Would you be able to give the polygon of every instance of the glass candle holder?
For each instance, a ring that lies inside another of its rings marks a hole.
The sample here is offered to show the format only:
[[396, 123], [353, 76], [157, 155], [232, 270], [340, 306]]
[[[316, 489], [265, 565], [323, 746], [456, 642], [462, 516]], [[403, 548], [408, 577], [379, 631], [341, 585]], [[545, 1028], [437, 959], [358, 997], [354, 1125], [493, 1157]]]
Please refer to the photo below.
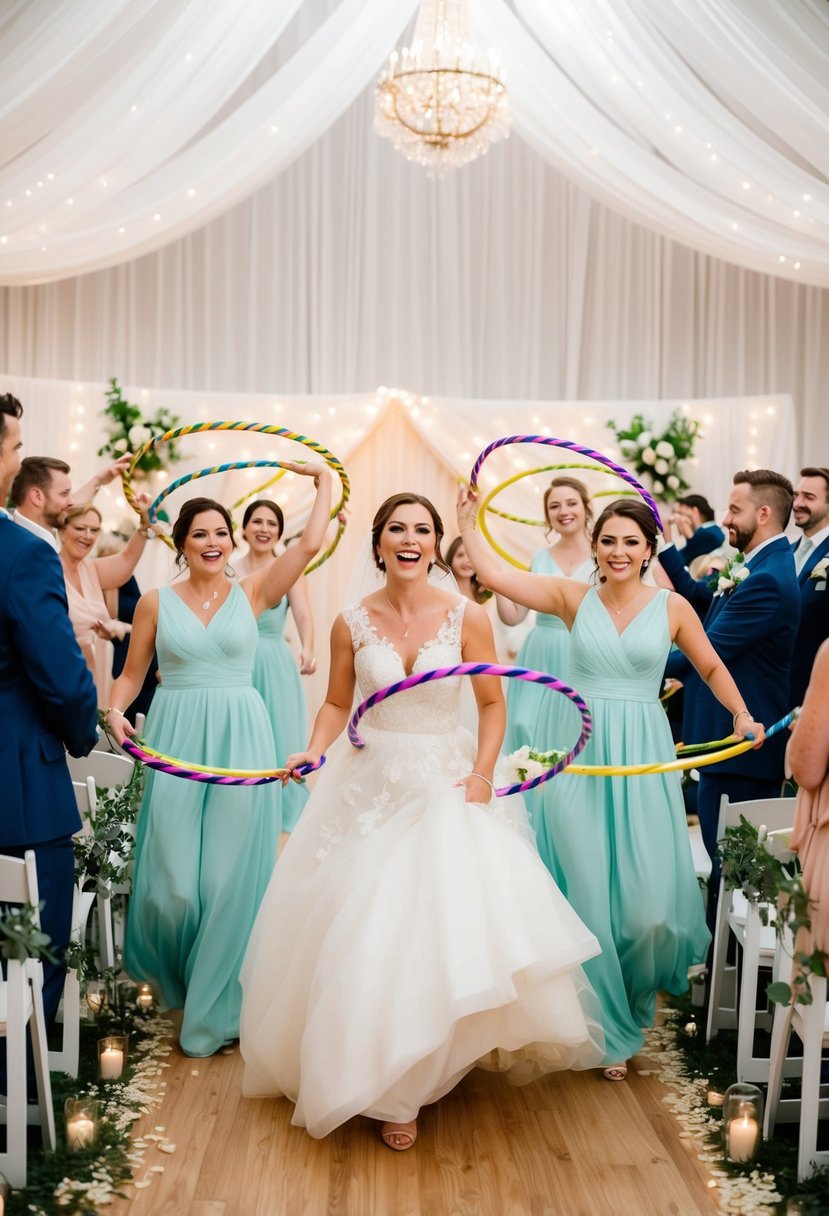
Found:
[[723, 1129], [725, 1153], [730, 1161], [740, 1164], [754, 1160], [760, 1147], [763, 1118], [763, 1095], [759, 1088], [746, 1082], [737, 1082], [726, 1090], [723, 1103]]
[[105, 985], [101, 981], [95, 980], [89, 980], [87, 983], [84, 996], [88, 1008], [95, 1014], [99, 1013], [108, 1003], [108, 998]]
[[154, 995], [151, 986], [146, 983], [141, 983], [138, 988], [138, 992], [136, 998], [136, 1004], [139, 1009], [146, 1012], [152, 1009], [154, 1005]]
[[92, 1147], [96, 1143], [98, 1130], [98, 1100], [93, 1098], [71, 1098], [65, 1100], [64, 1109], [67, 1147], [72, 1151], [77, 1151]]
[[128, 1036], [124, 1034], [114, 1034], [98, 1040], [99, 1074], [103, 1080], [114, 1080], [121, 1077], [126, 1063], [128, 1047]]

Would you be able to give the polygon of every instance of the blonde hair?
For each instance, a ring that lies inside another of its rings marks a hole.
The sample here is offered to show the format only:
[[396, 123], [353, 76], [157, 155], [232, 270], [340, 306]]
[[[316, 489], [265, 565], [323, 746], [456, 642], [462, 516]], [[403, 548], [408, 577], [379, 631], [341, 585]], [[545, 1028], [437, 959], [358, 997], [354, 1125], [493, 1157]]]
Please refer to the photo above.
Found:
[[89, 511], [94, 512], [102, 525], [102, 515], [100, 511], [91, 501], [84, 504], [74, 505], [67, 511], [64, 523], [62, 526], [64, 528], [75, 520]]

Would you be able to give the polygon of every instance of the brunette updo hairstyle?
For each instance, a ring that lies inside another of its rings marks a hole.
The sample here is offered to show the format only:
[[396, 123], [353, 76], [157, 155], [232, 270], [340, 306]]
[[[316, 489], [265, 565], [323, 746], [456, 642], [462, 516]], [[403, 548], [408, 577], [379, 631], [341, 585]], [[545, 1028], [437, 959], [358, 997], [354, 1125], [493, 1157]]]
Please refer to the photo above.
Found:
[[585, 484], [579, 478], [567, 476], [561, 476], [553, 479], [543, 496], [543, 509], [547, 536], [553, 530], [549, 523], [548, 506], [549, 499], [553, 491], [560, 488], [570, 488], [577, 492], [584, 506], [585, 512], [585, 525], [588, 530], [593, 523], [593, 507], [589, 492]]
[[379, 559], [379, 542], [382, 531], [398, 507], [406, 505], [419, 505], [424, 507], [431, 516], [435, 533], [435, 564], [441, 569], [448, 572], [449, 568], [440, 551], [440, 546], [444, 533], [443, 523], [436, 509], [429, 499], [414, 492], [401, 492], [386, 499], [377, 510], [372, 524], [371, 539], [373, 560], [378, 570], [385, 570]]
[[[481, 585], [476, 574], [471, 575], [471, 583], [473, 595], [475, 602], [480, 604], [484, 603], [491, 598], [493, 593]], [[463, 545], [463, 538], [459, 535], [451, 543], [447, 551], [445, 560], [450, 571], [452, 570], [452, 564], [458, 549]]]
[[229, 531], [233, 548], [237, 546], [233, 534], [233, 524], [230, 516], [225, 506], [218, 501], [202, 497], [189, 500], [184, 504], [172, 529], [172, 537], [176, 552], [176, 565], [180, 572], [184, 561], [183, 546], [190, 532], [194, 518], [200, 514], [212, 511], [218, 512], [222, 516]]
[[271, 500], [263, 499], [257, 499], [248, 505], [243, 515], [242, 530], [246, 528], [254, 512], [260, 508], [265, 508], [271, 511], [276, 518], [279, 526], [279, 539], [281, 539], [284, 531], [284, 515], [282, 510], [276, 503]]
[[[659, 533], [653, 513], [639, 498], [621, 498], [612, 501], [602, 512], [594, 526], [591, 538], [594, 560], [599, 537], [606, 522], [611, 518], [617, 517], [627, 519], [637, 524], [651, 550], [650, 556], [644, 561], [640, 573], [640, 578], [656, 554]], [[600, 581], [605, 581], [603, 576]]]

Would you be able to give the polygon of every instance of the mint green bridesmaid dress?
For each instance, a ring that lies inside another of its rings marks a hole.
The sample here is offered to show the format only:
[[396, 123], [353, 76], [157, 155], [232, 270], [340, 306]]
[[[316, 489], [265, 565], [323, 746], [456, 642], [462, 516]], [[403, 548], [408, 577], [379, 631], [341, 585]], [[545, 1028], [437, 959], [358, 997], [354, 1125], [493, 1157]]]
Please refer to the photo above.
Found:
[[[275, 607], [262, 613], [258, 619], [259, 638], [253, 672], [253, 684], [264, 700], [271, 723], [279, 764], [291, 754], [304, 751], [308, 738], [307, 705], [296, 658], [284, 637], [288, 603], [286, 596]], [[293, 781], [282, 789], [282, 830], [289, 833], [295, 828], [308, 797], [308, 788]]]
[[[506, 752], [510, 753], [526, 744], [538, 751], [554, 749], [568, 751], [580, 734], [580, 717], [570, 702], [560, 695], [551, 693], [541, 685], [515, 679], [507, 682], [507, 723], [504, 747]], [[525, 639], [515, 661], [516, 665], [555, 675], [566, 680], [569, 663], [570, 634], [564, 622], [555, 616], [538, 612], [533, 628]], [[557, 564], [547, 547], [532, 554], [531, 569], [534, 573], [568, 578]], [[539, 789], [524, 794], [525, 801], [532, 825], [538, 837], [542, 830], [540, 820], [541, 806]], [[586, 583], [595, 569], [592, 559], [587, 559], [569, 577]], [[539, 841], [539, 849], [544, 860], [548, 860]]]
[[[125, 968], [135, 980], [153, 983], [165, 1007], [184, 1008], [180, 1037], [182, 1049], [191, 1056], [208, 1056], [238, 1036], [241, 995], [239, 973], [258, 908], [274, 868], [281, 825], [280, 783], [245, 787], [205, 784], [147, 770], [145, 793], [138, 819], [135, 869], [126, 930]], [[162, 679], [147, 717], [145, 738], [157, 751], [200, 765], [248, 769], [277, 767], [275, 745], [264, 703], [250, 681], [259, 636], [256, 621], [244, 591], [237, 584], [205, 626], [170, 588], [160, 587], [156, 647]]]
[[[678, 772], [634, 777], [558, 776], [542, 788], [541, 853], [567, 900], [600, 942], [602, 954], [585, 962], [585, 972], [600, 1001], [606, 1045], [606, 1064], [626, 1061], [643, 1046], [642, 1028], [652, 1025], [658, 991], [685, 992], [688, 968], [705, 960], [710, 938], [692, 858]], [[669, 592], [661, 588], [619, 635], [612, 617], [592, 587], [582, 601], [571, 633], [569, 680], [586, 700], [593, 718], [593, 734], [578, 763], [615, 766], [672, 760], [676, 755], [667, 719], [659, 699], [670, 639], [667, 608]]]

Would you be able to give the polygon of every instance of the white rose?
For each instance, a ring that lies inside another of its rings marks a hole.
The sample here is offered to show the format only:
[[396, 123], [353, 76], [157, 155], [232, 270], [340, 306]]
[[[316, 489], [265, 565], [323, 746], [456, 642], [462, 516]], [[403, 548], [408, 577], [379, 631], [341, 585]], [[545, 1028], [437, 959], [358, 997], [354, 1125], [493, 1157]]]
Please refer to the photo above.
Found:
[[657, 459], [654, 466], [656, 472], [661, 475], [667, 474], [670, 468], [669, 463], [663, 459]]
[[142, 445], [150, 439], [152, 435], [150, 429], [142, 425], [136, 424], [130, 428], [128, 435], [130, 443], [134, 447], [138, 447]]
[[663, 440], [656, 443], [656, 454], [660, 457], [667, 458], [671, 458], [675, 455], [673, 446], [667, 441]]
[[679, 478], [674, 475], [670, 475], [667, 479], [667, 485], [670, 489], [675, 490], [679, 489], [680, 483]]
[[750, 572], [749, 568], [743, 564], [735, 570], [732, 577], [735, 583], [738, 583], [743, 581], [749, 576]]
[[665, 488], [663, 483], [658, 480], [654, 480], [653, 485], [653, 489], [654, 493], [658, 495], [663, 493]]
[[620, 444], [620, 449], [623, 456], [629, 457], [635, 454], [638, 450], [638, 446], [635, 441], [627, 440], [623, 440]]
[[636, 442], [640, 448], [646, 448], [651, 444], [653, 436], [651, 432], [647, 431], [643, 431], [638, 436]]
[[641, 454], [641, 458], [644, 463], [648, 465], [655, 465], [656, 457], [654, 450], [649, 447], [645, 447]]
[[734, 586], [733, 580], [723, 575], [718, 578], [717, 587], [717, 592], [722, 593]]
[[119, 452], [126, 452], [129, 446], [127, 440], [123, 438], [114, 441], [112, 445], [113, 450]]

